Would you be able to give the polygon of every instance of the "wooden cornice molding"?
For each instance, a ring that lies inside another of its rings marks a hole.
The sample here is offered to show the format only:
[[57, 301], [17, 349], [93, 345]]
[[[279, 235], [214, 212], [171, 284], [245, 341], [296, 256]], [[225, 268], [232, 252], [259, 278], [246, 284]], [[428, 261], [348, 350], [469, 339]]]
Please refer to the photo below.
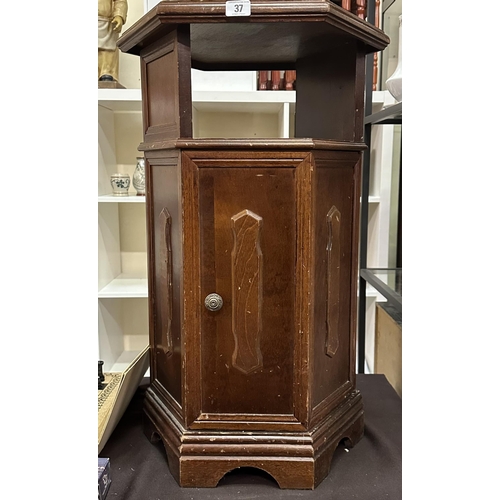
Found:
[[[389, 37], [381, 30], [328, 0], [281, 0], [265, 1], [254, 0], [251, 5], [252, 11], [251, 16], [234, 18], [225, 16], [225, 2], [215, 1], [194, 2], [190, 1], [165, 1], [161, 2], [123, 33], [118, 42], [118, 46], [122, 52], [139, 55], [143, 47], [174, 29], [177, 24], [238, 23], [242, 24], [255, 23], [274, 23], [278, 22], [289, 23], [325, 23], [335, 28], [332, 32], [332, 38], [336, 37], [340, 33], [353, 38], [364, 44], [367, 53], [383, 50], [390, 42]], [[292, 34], [293, 27], [289, 26]]]

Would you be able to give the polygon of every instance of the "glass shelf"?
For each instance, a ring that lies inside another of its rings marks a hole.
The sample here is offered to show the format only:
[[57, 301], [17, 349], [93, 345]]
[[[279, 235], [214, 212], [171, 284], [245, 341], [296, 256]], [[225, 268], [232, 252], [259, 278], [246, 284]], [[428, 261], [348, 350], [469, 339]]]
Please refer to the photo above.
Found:
[[369, 269], [360, 269], [360, 275], [366, 282], [370, 284], [386, 298], [388, 302], [394, 306], [400, 314], [402, 311], [402, 268], [382, 269], [377, 269], [371, 268]]
[[401, 102], [388, 106], [379, 111], [369, 115], [365, 117], [365, 125], [367, 124], [378, 125], [391, 124], [393, 125], [402, 124], [402, 102]]

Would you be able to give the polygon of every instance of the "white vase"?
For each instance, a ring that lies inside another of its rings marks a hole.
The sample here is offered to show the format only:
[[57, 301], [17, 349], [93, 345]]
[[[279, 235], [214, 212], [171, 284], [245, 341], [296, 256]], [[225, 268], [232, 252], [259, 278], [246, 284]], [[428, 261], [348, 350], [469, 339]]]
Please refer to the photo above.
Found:
[[141, 157], [137, 157], [136, 168], [133, 175], [133, 185], [137, 192], [137, 196], [145, 196], [145, 160]]
[[398, 58], [398, 63], [396, 68], [393, 74], [387, 79], [386, 84], [388, 90], [391, 94], [398, 102], [402, 102], [402, 14], [399, 17], [399, 35]]

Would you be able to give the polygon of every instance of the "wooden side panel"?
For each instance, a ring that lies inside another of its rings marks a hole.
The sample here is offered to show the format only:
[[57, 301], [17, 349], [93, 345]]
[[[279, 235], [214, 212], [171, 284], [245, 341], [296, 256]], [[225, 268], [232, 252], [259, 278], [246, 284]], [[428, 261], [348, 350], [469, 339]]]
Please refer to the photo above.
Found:
[[201, 289], [203, 300], [209, 293], [218, 293], [224, 300], [223, 308], [216, 312], [209, 311], [201, 304], [201, 334], [202, 412], [210, 414], [293, 414], [294, 337], [295, 257], [296, 234], [295, 215], [296, 210], [294, 168], [266, 168], [265, 162], [261, 160], [252, 168], [246, 167], [243, 158], [241, 167], [221, 168], [215, 165], [198, 169], [200, 192]]
[[190, 72], [191, 64], [189, 33], [189, 26], [181, 26], [148, 47], [141, 52], [141, 69], [143, 104], [144, 142], [148, 143], [176, 139], [182, 137], [192, 137], [191, 76]]
[[356, 199], [355, 166], [359, 158], [359, 153], [330, 152], [332, 153], [315, 153], [314, 200], [313, 204], [315, 244], [314, 291], [314, 342], [312, 398], [314, 413], [327, 409], [339, 394], [353, 385], [352, 374], [352, 323], [354, 318], [352, 306], [351, 287], [356, 285], [352, 280], [352, 268], [357, 250], [353, 244], [357, 241], [353, 234], [356, 229], [354, 204], [360, 202]]
[[175, 109], [177, 104], [173, 94], [177, 88], [176, 75], [172, 69], [175, 67], [176, 59], [176, 54], [174, 51], [175, 44], [172, 40], [164, 49], [164, 53], [155, 58], [150, 60], [147, 64], [148, 106], [148, 133], [151, 129], [163, 127], [171, 127], [174, 133], [178, 126], [178, 111]]
[[148, 206], [150, 231], [148, 235], [150, 252], [149, 256], [150, 320], [152, 351], [152, 363], [151, 380], [163, 390], [167, 398], [172, 398], [182, 407], [181, 384], [181, 358], [182, 354], [181, 333], [182, 303], [181, 299], [182, 285], [182, 211], [180, 193], [180, 176], [179, 155], [178, 151], [172, 151], [169, 157], [159, 157], [162, 152], [148, 153], [146, 159], [149, 166], [147, 202]]
[[341, 50], [325, 52], [319, 55], [306, 57], [297, 61], [296, 98], [296, 126], [295, 137], [300, 138], [310, 137], [318, 139], [330, 139], [344, 141], [353, 141], [355, 137], [356, 93], [356, 44], [352, 41], [346, 43]]

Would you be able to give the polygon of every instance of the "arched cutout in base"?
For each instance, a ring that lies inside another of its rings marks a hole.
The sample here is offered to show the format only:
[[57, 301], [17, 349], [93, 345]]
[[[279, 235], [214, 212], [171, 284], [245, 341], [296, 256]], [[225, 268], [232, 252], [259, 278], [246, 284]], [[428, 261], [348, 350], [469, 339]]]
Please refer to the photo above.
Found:
[[333, 449], [331, 454], [328, 460], [328, 475], [334, 467], [336, 462], [342, 454], [346, 454], [346, 448], [351, 449], [354, 445], [352, 441], [349, 437], [343, 437]]
[[328, 473], [329, 473], [334, 465], [335, 460], [340, 454], [345, 453], [345, 449], [352, 449], [359, 441], [363, 435], [364, 431], [364, 426], [359, 424], [352, 428], [338, 440], [336, 445], [332, 446], [329, 454], [325, 459], [328, 465], [327, 467]]
[[217, 486], [221, 485], [238, 484], [264, 484], [269, 486], [273, 483], [277, 488], [281, 488], [278, 482], [269, 472], [261, 468], [252, 466], [245, 466], [241, 467], [236, 467], [226, 472], [218, 481]]
[[342, 438], [339, 442], [338, 447], [347, 448], [352, 449], [359, 440], [360, 438], [358, 435], [354, 436], [349, 435]]
[[156, 443], [160, 441], [162, 441], [161, 435], [160, 434], [155, 427], [150, 421], [149, 419], [144, 419], [143, 424], [143, 431], [148, 440], [152, 443]]
[[152, 443], [156, 443], [162, 441], [160, 434], [155, 431], [154, 432], [153, 431], [149, 437], [150, 442]]

